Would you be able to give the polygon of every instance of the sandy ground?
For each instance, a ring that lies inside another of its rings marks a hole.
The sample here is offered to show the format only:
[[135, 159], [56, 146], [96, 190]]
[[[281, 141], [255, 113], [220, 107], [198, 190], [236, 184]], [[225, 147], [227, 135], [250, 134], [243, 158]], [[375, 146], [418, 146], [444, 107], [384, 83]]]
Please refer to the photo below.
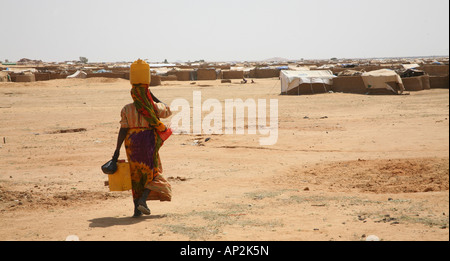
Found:
[[[82, 241], [101, 240], [226, 240], [361, 241], [374, 234], [384, 241], [449, 240], [449, 91], [440, 88], [397, 96], [373, 96], [333, 93], [304, 96], [279, 96], [280, 85], [278, 79], [257, 79], [255, 84], [239, 84], [239, 79], [223, 85], [220, 81], [176, 82], [163, 82], [163, 86], [151, 87], [156, 96], [170, 104], [175, 98], [184, 98], [192, 104], [193, 91], [201, 91], [203, 101], [212, 97], [224, 103], [224, 99], [279, 99], [279, 140], [274, 146], [259, 146], [259, 134], [229, 135], [173, 135], [160, 150], [165, 177], [172, 183], [173, 195], [172, 202], [149, 201], [152, 215], [139, 218], [130, 218], [133, 210], [131, 192], [110, 192], [104, 184], [108, 177], [100, 171], [100, 166], [111, 158], [115, 148], [122, 106], [132, 101], [129, 92], [130, 86], [127, 80], [92, 78], [25, 83], [0, 83], [0, 240], [63, 241], [69, 235], [77, 235]], [[122, 147], [121, 158], [127, 157]], [[169, 123], [170, 118], [162, 120]]]

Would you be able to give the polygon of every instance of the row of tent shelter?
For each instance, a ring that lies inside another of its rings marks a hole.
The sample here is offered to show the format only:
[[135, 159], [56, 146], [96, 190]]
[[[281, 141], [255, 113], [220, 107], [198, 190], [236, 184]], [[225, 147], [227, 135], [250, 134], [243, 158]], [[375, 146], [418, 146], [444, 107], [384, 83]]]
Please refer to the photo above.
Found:
[[[309, 70], [300, 68], [295, 70], [287, 66], [283, 67], [269, 68], [256, 68], [246, 72], [237, 70], [218, 70], [214, 68], [207, 68], [191, 70], [171, 70], [166, 72], [166, 74], [153, 74], [151, 86], [161, 85], [161, 79], [187, 81], [225, 79], [241, 79], [245, 77], [254, 78], [264, 78], [279, 77], [281, 84], [281, 94], [286, 95], [292, 95], [311, 94], [329, 92], [341, 92], [365, 94], [401, 94], [405, 91], [415, 91], [433, 88], [448, 88], [448, 64], [436, 67], [441, 71], [440, 75], [434, 75], [430, 76], [419, 68], [418, 64], [404, 64], [400, 70], [386, 69], [381, 69], [365, 71], [361, 71], [345, 70], [338, 73], [334, 73], [330, 70]], [[82, 71], [78, 71], [66, 78], [86, 78], [87, 74]]]
[[[295, 71], [289, 70], [284, 70], [280, 72], [281, 90], [281, 94], [289, 95], [295, 95], [315, 93], [329, 92], [333, 90], [333, 80], [338, 77], [334, 75], [330, 70]], [[359, 86], [360, 92], [364, 92], [368, 94], [401, 94], [405, 89], [401, 77], [395, 71], [388, 69], [382, 69], [363, 73], [359, 76], [355, 76], [362, 80]]]
[[349, 70], [351, 73], [344, 71], [336, 75], [330, 70], [284, 70], [280, 71], [281, 95], [296, 95], [331, 92], [358, 93], [359, 94], [401, 94], [405, 91], [413, 91], [426, 90], [432, 88], [449, 88], [449, 80], [448, 65], [439, 67], [440, 72], [432, 72], [431, 75], [417, 68], [419, 66], [405, 65], [403, 69], [399, 70], [387, 69], [380, 69], [366, 72], [364, 71], [353, 71]]
[[[406, 91], [415, 91], [433, 88], [449, 88], [449, 64], [421, 64], [403, 64], [389, 67], [351, 64], [352, 65], [329, 67], [331, 66], [295, 66], [245, 67], [204, 67], [200, 68], [166, 67], [161, 68], [161, 64], [152, 66], [152, 80], [151, 85], [156, 86], [161, 85], [163, 81], [188, 81], [226, 79], [261, 78], [279, 78], [281, 85], [280, 93], [284, 95], [294, 95], [311, 94], [327, 92], [338, 92], [368, 94], [400, 94]], [[0, 81], [26, 82], [68, 78], [80, 78], [101, 77], [129, 79], [129, 68], [91, 68], [85, 67], [74, 70], [60, 70], [56, 67], [38, 67], [30, 71], [21, 72], [5, 70], [0, 72]]]

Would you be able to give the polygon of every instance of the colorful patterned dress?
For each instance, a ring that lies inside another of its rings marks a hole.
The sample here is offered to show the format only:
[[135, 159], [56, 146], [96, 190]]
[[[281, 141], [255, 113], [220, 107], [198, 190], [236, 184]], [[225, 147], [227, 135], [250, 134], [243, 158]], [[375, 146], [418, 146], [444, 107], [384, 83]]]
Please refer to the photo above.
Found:
[[146, 85], [133, 85], [131, 92], [134, 102], [124, 106], [121, 112], [121, 128], [129, 128], [124, 142], [131, 173], [133, 199], [137, 199], [141, 197], [142, 193], [145, 188], [149, 189], [150, 193], [147, 200], [171, 201], [171, 186], [162, 175], [162, 167], [159, 155], [159, 149], [171, 133], [163, 132], [166, 128], [160, 120], [155, 112], [157, 108], [154, 104]]

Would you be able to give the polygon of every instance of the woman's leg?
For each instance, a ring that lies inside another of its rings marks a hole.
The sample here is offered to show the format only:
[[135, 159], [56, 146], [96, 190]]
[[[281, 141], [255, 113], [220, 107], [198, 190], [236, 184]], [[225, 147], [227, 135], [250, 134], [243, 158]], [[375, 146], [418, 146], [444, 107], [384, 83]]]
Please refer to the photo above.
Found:
[[135, 199], [133, 200], [134, 204], [134, 213], [132, 217], [139, 217], [143, 215], [143, 214], [138, 208], [138, 199]]
[[138, 210], [140, 210], [143, 214], [150, 215], [151, 212], [146, 203], [146, 201], [150, 192], [150, 190], [148, 189], [144, 189], [144, 190], [141, 197], [139, 198], [138, 203]]

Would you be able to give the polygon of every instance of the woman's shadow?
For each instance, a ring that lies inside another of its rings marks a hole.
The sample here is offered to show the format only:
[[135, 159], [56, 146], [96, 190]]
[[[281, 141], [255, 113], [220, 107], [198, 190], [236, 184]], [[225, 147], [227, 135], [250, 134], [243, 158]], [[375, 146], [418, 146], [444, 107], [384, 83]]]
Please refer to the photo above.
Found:
[[89, 220], [87, 221], [90, 221], [89, 227], [104, 227], [102, 228], [113, 226], [117, 226], [130, 225], [138, 223], [144, 221], [152, 219], [159, 219], [167, 217], [167, 215], [150, 215], [148, 216], [143, 216], [135, 218], [131, 217], [132, 216], [126, 217], [105, 217], [97, 218]]

